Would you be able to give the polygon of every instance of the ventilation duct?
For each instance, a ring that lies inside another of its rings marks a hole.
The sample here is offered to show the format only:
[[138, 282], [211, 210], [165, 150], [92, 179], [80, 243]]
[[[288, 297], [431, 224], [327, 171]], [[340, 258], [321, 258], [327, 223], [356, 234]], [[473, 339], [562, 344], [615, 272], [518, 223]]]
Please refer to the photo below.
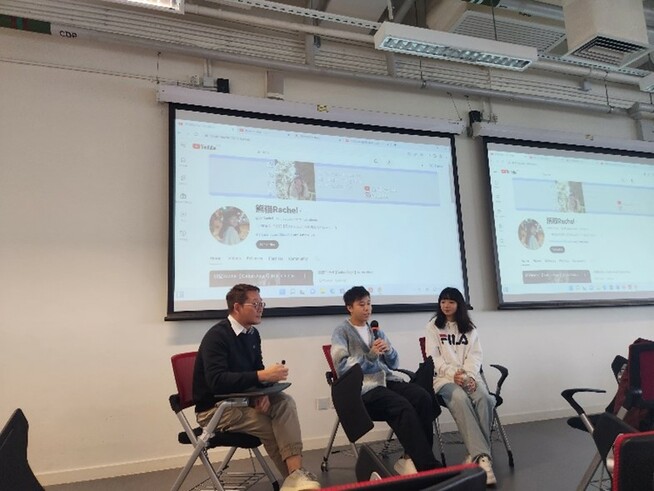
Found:
[[579, 58], [597, 65], [613, 68], [625, 67], [649, 52], [647, 30], [642, 0], [564, 0], [563, 11], [569, 51], [566, 56]]
[[[539, 53], [551, 53], [565, 42], [565, 30], [563, 26], [562, 19], [556, 20], [540, 17], [527, 17], [505, 8], [497, 8], [494, 12], [486, 6], [479, 6], [472, 2], [465, 2], [458, 0], [440, 0], [431, 4], [426, 17], [426, 24], [430, 29], [444, 31], [467, 36], [533, 47], [537, 49]], [[563, 50], [558, 53], [562, 54]]]

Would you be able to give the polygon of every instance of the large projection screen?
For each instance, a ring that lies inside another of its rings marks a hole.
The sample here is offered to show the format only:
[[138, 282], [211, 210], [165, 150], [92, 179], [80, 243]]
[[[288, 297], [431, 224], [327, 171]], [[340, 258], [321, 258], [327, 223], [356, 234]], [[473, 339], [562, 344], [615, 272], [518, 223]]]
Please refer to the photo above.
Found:
[[334, 122], [170, 104], [170, 211], [168, 320], [215, 318], [226, 314], [225, 294], [235, 283], [257, 284], [266, 303], [266, 315], [305, 315], [345, 312], [341, 294], [353, 285], [363, 285], [371, 291], [376, 312], [433, 310], [440, 289], [446, 286], [458, 286], [468, 299], [453, 136], [428, 132]]
[[484, 138], [488, 164], [497, 277], [500, 308], [532, 308], [650, 304], [654, 303], [654, 155], [640, 153], [489, 138]]

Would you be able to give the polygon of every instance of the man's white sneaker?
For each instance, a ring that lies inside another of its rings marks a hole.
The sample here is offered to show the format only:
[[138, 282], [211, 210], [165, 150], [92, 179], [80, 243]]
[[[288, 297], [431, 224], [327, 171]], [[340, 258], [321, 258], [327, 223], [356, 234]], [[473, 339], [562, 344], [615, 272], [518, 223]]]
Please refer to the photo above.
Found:
[[486, 483], [487, 486], [491, 486], [496, 485], [497, 481], [493, 471], [490, 457], [484, 454], [476, 457], [475, 461], [486, 473], [487, 478]]
[[410, 458], [404, 458], [400, 457], [397, 461], [394, 466], [394, 470], [400, 475], [405, 475], [414, 474], [418, 472], [413, 462]]
[[280, 491], [302, 491], [320, 489], [320, 484], [315, 475], [301, 468], [296, 470], [285, 479]]

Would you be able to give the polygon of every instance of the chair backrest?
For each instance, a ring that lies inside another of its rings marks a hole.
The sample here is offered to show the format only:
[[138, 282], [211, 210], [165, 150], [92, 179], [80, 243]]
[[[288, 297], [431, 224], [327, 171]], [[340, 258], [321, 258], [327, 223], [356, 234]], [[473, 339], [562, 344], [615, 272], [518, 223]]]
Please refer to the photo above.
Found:
[[324, 355], [332, 375], [332, 380], [334, 381], [338, 379], [337, 374], [333, 361], [331, 354], [331, 344], [327, 344], [322, 346], [323, 353]]
[[43, 487], [39, 484], [30, 467], [27, 458], [28, 431], [29, 425], [21, 409], [16, 409], [0, 433], [0, 491], [43, 491]]
[[192, 389], [193, 387], [193, 375], [197, 351], [176, 354], [171, 357], [171, 361], [181, 407], [183, 409], [194, 405]]
[[654, 489], [654, 430], [649, 432], [621, 434], [616, 438], [614, 446], [614, 463], [612, 485], [612, 491], [639, 491], [649, 489]]
[[426, 339], [424, 336], [419, 338], [419, 341], [421, 353], [423, 361], [425, 361], [427, 357], [426, 350]]
[[638, 392], [638, 400], [636, 403], [639, 407], [650, 408], [654, 408], [654, 342], [633, 343], [629, 348], [629, 392]]

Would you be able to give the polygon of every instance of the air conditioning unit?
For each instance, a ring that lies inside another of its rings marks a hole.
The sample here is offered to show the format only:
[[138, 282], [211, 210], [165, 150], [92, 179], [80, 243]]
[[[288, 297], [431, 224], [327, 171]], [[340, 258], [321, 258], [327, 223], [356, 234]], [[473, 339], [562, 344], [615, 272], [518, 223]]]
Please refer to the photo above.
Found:
[[494, 14], [485, 2], [478, 5], [476, 0], [440, 0], [436, 2], [431, 2], [426, 17], [426, 23], [429, 28], [461, 35], [532, 47], [537, 49], [539, 53], [551, 53], [565, 43], [565, 30], [562, 20], [554, 20], [550, 18], [531, 16], [527, 19], [518, 12], [504, 8], [496, 8]]
[[642, 0], [564, 0], [563, 11], [569, 51], [566, 56], [578, 58], [591, 63], [610, 68], [622, 68], [650, 52]]

